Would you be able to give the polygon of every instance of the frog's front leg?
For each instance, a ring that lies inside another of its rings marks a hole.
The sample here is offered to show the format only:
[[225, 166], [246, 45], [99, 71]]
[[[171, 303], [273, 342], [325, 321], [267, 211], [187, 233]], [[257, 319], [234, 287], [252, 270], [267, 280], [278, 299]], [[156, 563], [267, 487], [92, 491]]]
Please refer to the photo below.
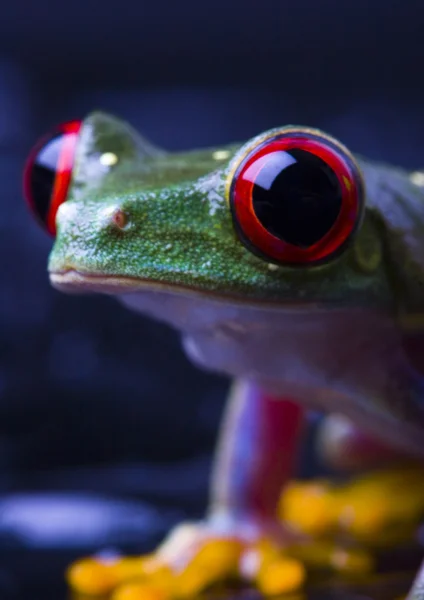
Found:
[[254, 383], [240, 379], [233, 385], [223, 422], [217, 452], [211, 488], [210, 506], [208, 520], [224, 531], [228, 526], [230, 533], [234, 526], [240, 527], [238, 533], [248, 537], [262, 534], [266, 528], [272, 536], [281, 534], [281, 525], [277, 526], [276, 510], [282, 489], [291, 475], [297, 452], [298, 441], [301, 431], [303, 411], [299, 405], [290, 400], [275, 397], [265, 392]]
[[[82, 592], [106, 591], [136, 577], [141, 582], [163, 586], [168, 582], [170, 595], [188, 596], [196, 593], [211, 583], [232, 578], [257, 575], [257, 562], [264, 553], [271, 554], [284, 544], [299, 537], [285, 529], [277, 517], [277, 507], [282, 489], [291, 475], [302, 425], [302, 409], [291, 400], [270, 396], [254, 383], [242, 380], [233, 384], [224, 418], [218, 446], [211, 488], [210, 504], [205, 520], [198, 523], [180, 525], [168, 536], [154, 554], [137, 559], [122, 559], [113, 564], [102, 565], [97, 562], [81, 561], [69, 569], [69, 580], [72, 586]], [[280, 559], [279, 566], [287, 575], [285, 582], [280, 583], [281, 592], [302, 584], [303, 566], [291, 558]]]

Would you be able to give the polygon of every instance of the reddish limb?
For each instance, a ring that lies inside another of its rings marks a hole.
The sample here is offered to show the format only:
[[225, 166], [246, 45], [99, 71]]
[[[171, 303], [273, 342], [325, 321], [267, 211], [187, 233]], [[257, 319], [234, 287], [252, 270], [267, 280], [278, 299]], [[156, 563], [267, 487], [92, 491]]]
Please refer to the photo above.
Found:
[[225, 415], [218, 446], [211, 492], [211, 514], [223, 513], [242, 518], [252, 518], [258, 521], [275, 519], [277, 506], [282, 489], [292, 475], [302, 426], [302, 409], [291, 400], [272, 396], [253, 383], [242, 380], [235, 383], [232, 390]]

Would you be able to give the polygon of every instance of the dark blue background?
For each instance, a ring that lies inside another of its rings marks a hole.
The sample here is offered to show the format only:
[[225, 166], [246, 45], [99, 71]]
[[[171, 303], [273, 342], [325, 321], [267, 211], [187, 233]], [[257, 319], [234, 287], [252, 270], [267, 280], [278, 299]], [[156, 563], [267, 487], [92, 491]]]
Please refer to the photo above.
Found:
[[[414, 168], [424, 167], [424, 46], [423, 39], [424, 5], [421, 1], [282, 0], [193, 2], [125, 0], [115, 3], [75, 0], [68, 2], [3, 0], [0, 13], [0, 303], [0, 549], [4, 547], [5, 585], [13, 595], [23, 546], [29, 548], [28, 564], [33, 563], [32, 548], [55, 555], [55, 548], [73, 546], [75, 553], [105, 546], [149, 548], [170, 524], [184, 514], [199, 515], [204, 507], [209, 462], [228, 381], [197, 370], [183, 357], [176, 332], [127, 312], [110, 297], [66, 297], [50, 288], [45, 270], [51, 242], [30, 218], [21, 196], [21, 176], [24, 159], [34, 141], [56, 124], [100, 107], [127, 119], [153, 141], [169, 149], [184, 149], [246, 139], [269, 127], [293, 122], [322, 127], [362, 154]], [[85, 497], [49, 496], [50, 491], [97, 492], [90, 504], [78, 505]], [[99, 529], [92, 522], [97, 507], [107, 511]], [[113, 509], [115, 499], [135, 500], [137, 504]], [[113, 500], [108, 509], [96, 503], [103, 501], [103, 493]], [[38, 580], [45, 581], [46, 575], [40, 567]], [[53, 506], [59, 516], [52, 527]], [[26, 584], [35, 586], [33, 571]], [[60, 582], [60, 569], [51, 569]]]

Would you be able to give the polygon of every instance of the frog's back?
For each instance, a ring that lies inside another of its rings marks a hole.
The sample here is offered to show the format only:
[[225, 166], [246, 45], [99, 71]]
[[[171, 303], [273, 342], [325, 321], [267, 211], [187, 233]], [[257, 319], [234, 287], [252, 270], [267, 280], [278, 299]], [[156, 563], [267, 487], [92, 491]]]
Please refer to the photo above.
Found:
[[400, 326], [411, 330], [424, 329], [424, 173], [411, 172], [387, 165], [375, 163], [364, 159], [358, 159], [365, 180], [367, 195], [367, 207], [380, 224], [386, 264], [398, 305]]

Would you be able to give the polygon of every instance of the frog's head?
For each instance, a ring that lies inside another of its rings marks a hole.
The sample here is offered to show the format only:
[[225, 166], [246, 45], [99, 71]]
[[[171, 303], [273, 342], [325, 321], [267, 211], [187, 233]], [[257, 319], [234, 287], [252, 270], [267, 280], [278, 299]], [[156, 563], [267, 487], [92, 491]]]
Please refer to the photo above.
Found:
[[36, 148], [28, 164], [25, 181], [26, 194], [38, 216], [56, 238], [49, 262], [50, 279], [54, 286], [65, 291], [96, 291], [119, 294], [150, 291], [193, 296], [252, 306], [270, 304], [279, 307], [332, 307], [388, 304], [387, 280], [381, 261], [379, 225], [367, 211], [360, 168], [348, 150], [336, 140], [318, 130], [291, 126], [267, 131], [244, 144], [192, 152], [167, 153], [149, 144], [124, 122], [102, 113], [93, 113], [84, 120], [67, 124]]

